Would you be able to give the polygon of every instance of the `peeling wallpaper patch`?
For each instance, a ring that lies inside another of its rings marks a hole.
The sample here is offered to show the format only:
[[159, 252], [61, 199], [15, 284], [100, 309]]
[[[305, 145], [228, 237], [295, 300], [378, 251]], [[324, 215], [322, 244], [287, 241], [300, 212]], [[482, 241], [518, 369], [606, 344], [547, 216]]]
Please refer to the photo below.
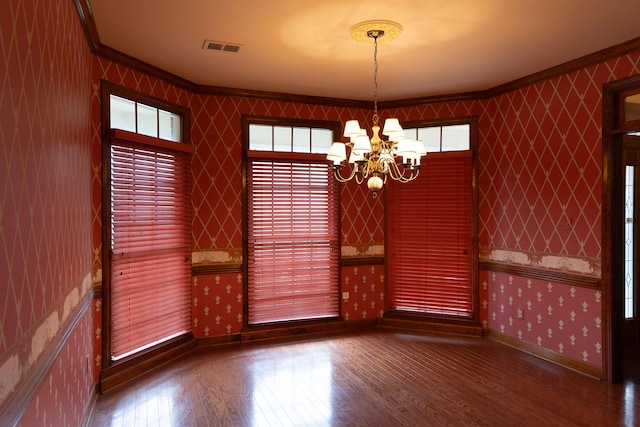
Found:
[[343, 257], [352, 257], [375, 256], [384, 256], [384, 244], [372, 244], [370, 245], [342, 245], [341, 249], [341, 253]]
[[546, 269], [582, 274], [595, 277], [601, 277], [601, 263], [600, 259], [583, 258], [557, 255], [535, 254], [517, 251], [494, 249], [485, 254], [481, 255], [481, 261], [487, 261], [500, 262], [524, 266]]
[[486, 258], [487, 261], [505, 262], [514, 264], [527, 265], [531, 264], [532, 262], [528, 254], [521, 252], [512, 251], [506, 250], [492, 250]]
[[83, 279], [82, 284], [82, 295], [85, 295], [87, 291], [88, 292], [91, 287], [92, 289], [92, 277], [91, 273], [87, 273]]
[[97, 285], [101, 285], [102, 283], [102, 268], [96, 268], [95, 274], [91, 277], [91, 281], [92, 281], [91, 285], [95, 286]]
[[[62, 315], [61, 322], [62, 323], [66, 322], [73, 309], [78, 306], [79, 300], [79, 291], [77, 288], [73, 288], [66, 298], [64, 303]], [[83, 285], [84, 287], [84, 280]]]
[[539, 265], [547, 268], [565, 270], [573, 272], [600, 276], [600, 269], [596, 272], [594, 268], [587, 260], [572, 258], [549, 255], [541, 257]]
[[33, 366], [42, 354], [46, 348], [48, 343], [55, 337], [60, 327], [60, 318], [57, 310], [48, 316], [44, 322], [37, 328], [31, 339], [31, 346], [28, 361], [28, 367]]
[[242, 259], [241, 250], [237, 249], [233, 249], [229, 250], [221, 250], [199, 251], [192, 252], [192, 265], [204, 264], [227, 263], [241, 263]]
[[14, 391], [22, 376], [22, 372], [19, 361], [18, 355], [13, 355], [0, 366], [0, 402], [4, 402], [7, 397]]
[[28, 364], [26, 371], [28, 372], [45, 350], [50, 342], [55, 338], [59, 331], [61, 326], [68, 320], [70, 316], [78, 306], [81, 298], [85, 297], [90, 289], [89, 283], [91, 283], [91, 275], [89, 272], [83, 279], [79, 289], [77, 286], [72, 288], [65, 298], [61, 314], [58, 310], [54, 310], [36, 330], [31, 339], [31, 346], [29, 354]]

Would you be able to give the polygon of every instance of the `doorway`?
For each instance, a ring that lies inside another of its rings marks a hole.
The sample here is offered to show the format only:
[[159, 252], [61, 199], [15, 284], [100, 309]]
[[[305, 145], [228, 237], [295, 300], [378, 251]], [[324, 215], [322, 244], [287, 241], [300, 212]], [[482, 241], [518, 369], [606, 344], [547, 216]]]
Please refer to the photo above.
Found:
[[624, 264], [622, 345], [623, 349], [623, 380], [638, 380], [640, 375], [640, 294], [639, 290], [640, 284], [640, 132], [629, 132], [622, 135], [624, 170]]
[[639, 309], [640, 257], [640, 74], [629, 78], [605, 84], [603, 94], [603, 135], [602, 152], [603, 156], [602, 171], [603, 175], [602, 212], [602, 277], [601, 284], [602, 294], [604, 355], [603, 360], [603, 377], [605, 381], [617, 383], [629, 380], [633, 383], [640, 379], [640, 313]]

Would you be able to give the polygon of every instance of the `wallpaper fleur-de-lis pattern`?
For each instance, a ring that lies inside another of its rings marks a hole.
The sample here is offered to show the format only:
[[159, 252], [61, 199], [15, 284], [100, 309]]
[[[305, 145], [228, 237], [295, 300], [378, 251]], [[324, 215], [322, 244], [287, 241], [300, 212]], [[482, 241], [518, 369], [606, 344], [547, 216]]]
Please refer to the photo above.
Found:
[[562, 355], [596, 366], [602, 366], [602, 316], [601, 305], [602, 295], [600, 291], [554, 283], [546, 281], [519, 277], [503, 273], [483, 272], [480, 285], [484, 296], [481, 301], [481, 309], [484, 313], [483, 327], [554, 351]]
[[[227, 273], [223, 274], [193, 276], [193, 329], [196, 336], [201, 337], [214, 337], [240, 333], [243, 325], [243, 308], [242, 275], [237, 273]], [[351, 320], [374, 319], [381, 316], [384, 310], [384, 269], [382, 265], [372, 265], [370, 266], [346, 267], [342, 268], [342, 291], [349, 294], [349, 299], [342, 299], [342, 313], [345, 320]]]
[[[353, 118], [370, 124], [370, 111], [355, 109], [192, 93], [91, 54], [72, 2], [37, 2], [30, 0], [9, 0], [3, 7], [0, 52], [0, 115], [2, 122], [0, 161], [0, 276], [7, 281], [1, 289], [0, 369], [7, 373], [16, 360], [21, 369], [13, 386], [20, 385], [53, 339], [33, 340], [44, 330], [55, 336], [56, 319], [67, 319], [79, 309], [88, 275], [97, 287], [101, 284], [102, 232], [102, 163], [100, 99], [101, 78], [191, 109], [191, 142], [195, 148], [193, 159], [193, 252], [220, 251], [236, 258], [242, 253], [242, 180], [240, 116], [249, 115], [341, 121]], [[481, 260], [502, 260], [542, 268], [562, 269], [600, 276], [601, 237], [601, 132], [602, 84], [640, 73], [640, 52], [635, 52], [568, 74], [486, 99], [426, 104], [381, 111], [382, 116], [396, 116], [402, 121], [470, 116], [478, 116], [478, 145], [479, 239]], [[598, 290], [484, 271], [480, 275], [480, 319], [486, 328], [598, 367], [602, 362], [602, 296]], [[88, 401], [89, 389], [103, 366], [101, 349], [103, 334], [101, 298], [96, 298], [76, 326], [26, 412], [22, 425], [77, 425]], [[193, 327], [196, 337], [213, 337], [239, 333], [242, 323], [242, 276], [236, 273], [193, 276]], [[384, 241], [384, 198], [373, 199], [362, 186], [349, 183], [342, 189], [342, 244], [354, 256], [379, 255]], [[342, 290], [350, 295], [342, 301], [342, 315], [350, 321], [379, 317], [384, 309], [384, 266], [375, 264], [342, 268]]]
[[360, 266], [344, 267], [342, 270], [342, 291], [349, 294], [349, 299], [343, 299], [342, 310], [343, 317], [347, 320], [353, 320], [374, 319], [382, 316], [385, 306], [385, 285], [384, 266], [380, 265], [374, 265], [370, 266]]
[[[91, 287], [91, 141], [90, 134], [91, 54], [73, 2], [35, 2], [31, 0], [7, 0], [0, 7], [0, 328], [0, 415], [4, 409], [14, 410], [24, 402], [7, 403], [21, 386], [34, 376], [34, 372], [48, 357], [52, 358], [50, 371], [27, 408], [21, 425], [78, 425], [82, 419], [95, 377], [87, 362], [94, 350], [91, 338], [92, 318], [86, 313], [82, 315]], [[58, 354], [52, 349], [77, 316], [81, 316]]]
[[19, 424], [24, 427], [37, 426], [79, 426], [85, 412], [85, 407], [90, 398], [90, 392], [95, 379], [91, 373], [93, 371], [92, 362], [86, 355], [91, 355], [93, 343], [90, 338], [93, 320], [91, 313], [87, 312], [72, 333], [67, 344], [57, 359], [45, 381], [30, 404]]
[[229, 334], [237, 334], [241, 332], [243, 324], [243, 308], [242, 275], [238, 273], [227, 273], [223, 274], [193, 276], [193, 306], [192, 311], [193, 319], [192, 323], [195, 335], [201, 337], [223, 336]]

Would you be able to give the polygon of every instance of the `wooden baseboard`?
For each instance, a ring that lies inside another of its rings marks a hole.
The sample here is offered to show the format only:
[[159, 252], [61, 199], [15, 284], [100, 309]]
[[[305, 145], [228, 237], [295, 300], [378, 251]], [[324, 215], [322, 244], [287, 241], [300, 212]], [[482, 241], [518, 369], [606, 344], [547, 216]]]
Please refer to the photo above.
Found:
[[101, 394], [109, 391], [143, 375], [148, 372], [159, 367], [167, 364], [183, 356], [196, 348], [196, 341], [192, 336], [188, 336], [183, 340], [179, 341], [167, 348], [159, 348], [143, 360], [128, 364], [126, 363], [103, 369], [101, 374], [100, 387]]
[[512, 337], [489, 329], [487, 333], [488, 338], [517, 349], [524, 352], [567, 368], [602, 381], [603, 377], [602, 368], [591, 364], [574, 359], [548, 349]]
[[307, 338], [327, 335], [332, 333], [344, 331], [345, 328], [344, 321], [335, 321], [294, 325], [280, 327], [276, 326], [272, 328], [259, 328], [252, 330], [246, 330], [241, 333], [241, 342], [248, 342], [281, 339], [286, 339], [303, 337]]
[[89, 401], [84, 410], [83, 417], [81, 421], [80, 426], [85, 427], [89, 427], [89, 423], [99, 394], [99, 383], [95, 382], [93, 385], [90, 392], [90, 397]]
[[374, 318], [372, 319], [348, 320], [344, 322], [345, 329], [350, 331], [353, 330], [360, 330], [372, 328], [377, 327], [379, 318]]
[[376, 327], [377, 323], [377, 318], [365, 319], [358, 320], [340, 321], [302, 326], [275, 327], [268, 329], [262, 329], [251, 331], [247, 331], [237, 334], [221, 336], [197, 338], [197, 348], [213, 347], [235, 343], [295, 338], [300, 337], [320, 337], [326, 335], [331, 335], [336, 332], [359, 330]]
[[383, 317], [378, 320], [378, 326], [388, 328], [392, 328], [412, 331], [434, 333], [453, 334], [483, 337], [483, 330], [481, 326], [475, 322], [471, 322], [467, 324], [463, 323], [442, 323], [434, 321], [430, 321], [412, 320], [396, 318]]
[[219, 336], [196, 338], [196, 348], [203, 348], [217, 346], [234, 343], [237, 343], [241, 341], [241, 334], [233, 334], [229, 335]]

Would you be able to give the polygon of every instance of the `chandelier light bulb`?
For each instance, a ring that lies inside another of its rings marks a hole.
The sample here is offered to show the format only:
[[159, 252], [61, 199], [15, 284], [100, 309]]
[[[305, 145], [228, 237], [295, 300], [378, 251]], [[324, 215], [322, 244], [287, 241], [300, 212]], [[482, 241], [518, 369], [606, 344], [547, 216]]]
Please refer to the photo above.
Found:
[[383, 180], [377, 175], [375, 175], [368, 178], [367, 185], [369, 189], [370, 190], [376, 192], [382, 189], [383, 185]]

